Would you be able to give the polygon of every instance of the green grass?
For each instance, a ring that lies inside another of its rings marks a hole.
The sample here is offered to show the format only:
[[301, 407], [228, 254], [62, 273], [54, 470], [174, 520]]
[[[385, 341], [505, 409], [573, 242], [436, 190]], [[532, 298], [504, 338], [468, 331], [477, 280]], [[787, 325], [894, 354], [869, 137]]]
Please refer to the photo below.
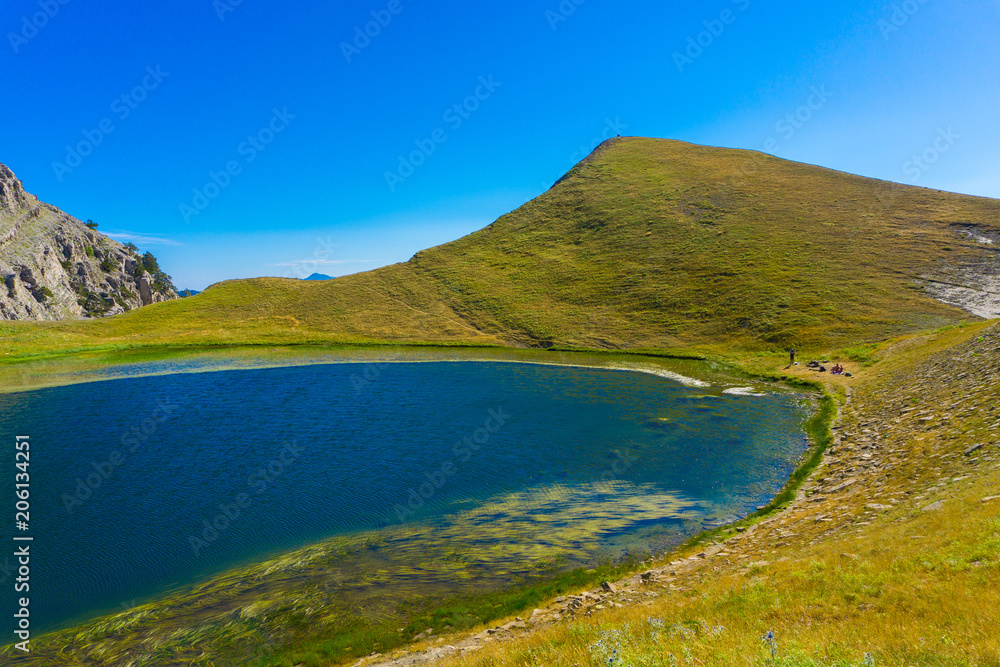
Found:
[[635, 569], [636, 565], [629, 561], [616, 564], [605, 564], [593, 569], [578, 569], [550, 574], [541, 582], [472, 595], [448, 597], [434, 597], [407, 601], [392, 618], [377, 620], [362, 618], [349, 618], [332, 627], [326, 627], [322, 637], [311, 636], [306, 626], [302, 626], [302, 636], [283, 639], [286, 645], [265, 657], [243, 663], [253, 667], [283, 667], [287, 665], [325, 666], [378, 652], [384, 652], [409, 643], [414, 637], [428, 629], [433, 629], [436, 635], [468, 629], [522, 612], [529, 613], [533, 607], [559, 595], [587, 590], [603, 581], [613, 580]]

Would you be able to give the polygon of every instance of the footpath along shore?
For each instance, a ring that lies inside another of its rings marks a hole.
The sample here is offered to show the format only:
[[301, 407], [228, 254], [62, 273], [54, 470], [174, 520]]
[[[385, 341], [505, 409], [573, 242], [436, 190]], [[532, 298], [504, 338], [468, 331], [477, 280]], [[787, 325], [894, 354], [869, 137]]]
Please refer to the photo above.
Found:
[[[638, 606], [654, 608], [698, 591], [707, 582], [720, 577], [781, 576], [782, 568], [795, 566], [804, 550], [826, 547], [848, 560], [857, 562], [859, 546], [879, 539], [879, 526], [903, 525], [956, 507], [969, 492], [1000, 480], [998, 446], [1000, 436], [1000, 325], [995, 325], [954, 346], [946, 335], [934, 334], [896, 343], [883, 352], [881, 361], [857, 378], [844, 378], [795, 369], [792, 375], [824, 380], [839, 400], [839, 414], [832, 427], [833, 439], [821, 462], [787, 506], [757, 521], [749, 520], [726, 529], [714, 543], [668, 554], [641, 573], [578, 594], [559, 597], [529, 613], [467, 634], [437, 636], [433, 627], [417, 636], [418, 643], [388, 655], [375, 654], [353, 664], [357, 667], [392, 667], [433, 663], [467, 664], [479, 657], [496, 656], [530, 643], [533, 637], [576, 621], [613, 624], [620, 611]], [[975, 503], [1000, 509], [1000, 494], [978, 494]]]

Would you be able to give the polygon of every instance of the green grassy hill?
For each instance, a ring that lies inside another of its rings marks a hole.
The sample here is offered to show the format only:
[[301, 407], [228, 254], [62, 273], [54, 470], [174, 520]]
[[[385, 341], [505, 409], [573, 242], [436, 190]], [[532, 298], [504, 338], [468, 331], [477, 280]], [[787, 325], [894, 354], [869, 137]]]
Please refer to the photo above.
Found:
[[482, 230], [451, 243], [420, 252], [408, 262], [327, 282], [262, 279], [223, 282], [194, 297], [155, 305], [106, 320], [46, 324], [4, 323], [0, 328], [10, 358], [50, 351], [159, 345], [315, 343], [377, 341], [434, 342], [618, 348], [776, 349], [789, 344], [803, 348], [830, 349], [945, 325], [974, 318], [932, 298], [916, 283], [920, 277], [946, 274], [947, 268], [986, 260], [986, 247], [960, 233], [968, 228], [1000, 233], [1000, 201], [897, 185], [745, 151], [703, 147], [664, 139], [610, 139], [543, 195]]

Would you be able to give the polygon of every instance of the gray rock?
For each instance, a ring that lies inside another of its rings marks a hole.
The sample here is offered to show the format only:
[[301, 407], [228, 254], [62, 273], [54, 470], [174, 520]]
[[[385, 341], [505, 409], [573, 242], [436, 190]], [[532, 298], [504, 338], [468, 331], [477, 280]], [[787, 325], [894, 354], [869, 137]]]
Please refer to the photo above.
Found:
[[87, 227], [80, 221], [28, 194], [11, 170], [0, 163], [0, 278], [5, 289], [0, 288], [0, 320], [61, 320], [114, 315], [152, 303], [178, 298], [174, 290], [152, 289], [153, 279], [146, 274], [146, 291], [140, 289], [141, 279], [132, 275], [140, 257], [127, 247]]

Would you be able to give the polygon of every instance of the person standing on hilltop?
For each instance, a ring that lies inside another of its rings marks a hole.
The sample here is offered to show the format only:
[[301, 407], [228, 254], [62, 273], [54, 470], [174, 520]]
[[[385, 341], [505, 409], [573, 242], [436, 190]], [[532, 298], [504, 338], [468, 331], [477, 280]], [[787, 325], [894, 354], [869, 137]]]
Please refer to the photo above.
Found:
[[790, 361], [789, 366], [791, 366], [795, 364], [795, 353], [796, 353], [794, 348], [790, 348], [789, 352], [790, 354]]

